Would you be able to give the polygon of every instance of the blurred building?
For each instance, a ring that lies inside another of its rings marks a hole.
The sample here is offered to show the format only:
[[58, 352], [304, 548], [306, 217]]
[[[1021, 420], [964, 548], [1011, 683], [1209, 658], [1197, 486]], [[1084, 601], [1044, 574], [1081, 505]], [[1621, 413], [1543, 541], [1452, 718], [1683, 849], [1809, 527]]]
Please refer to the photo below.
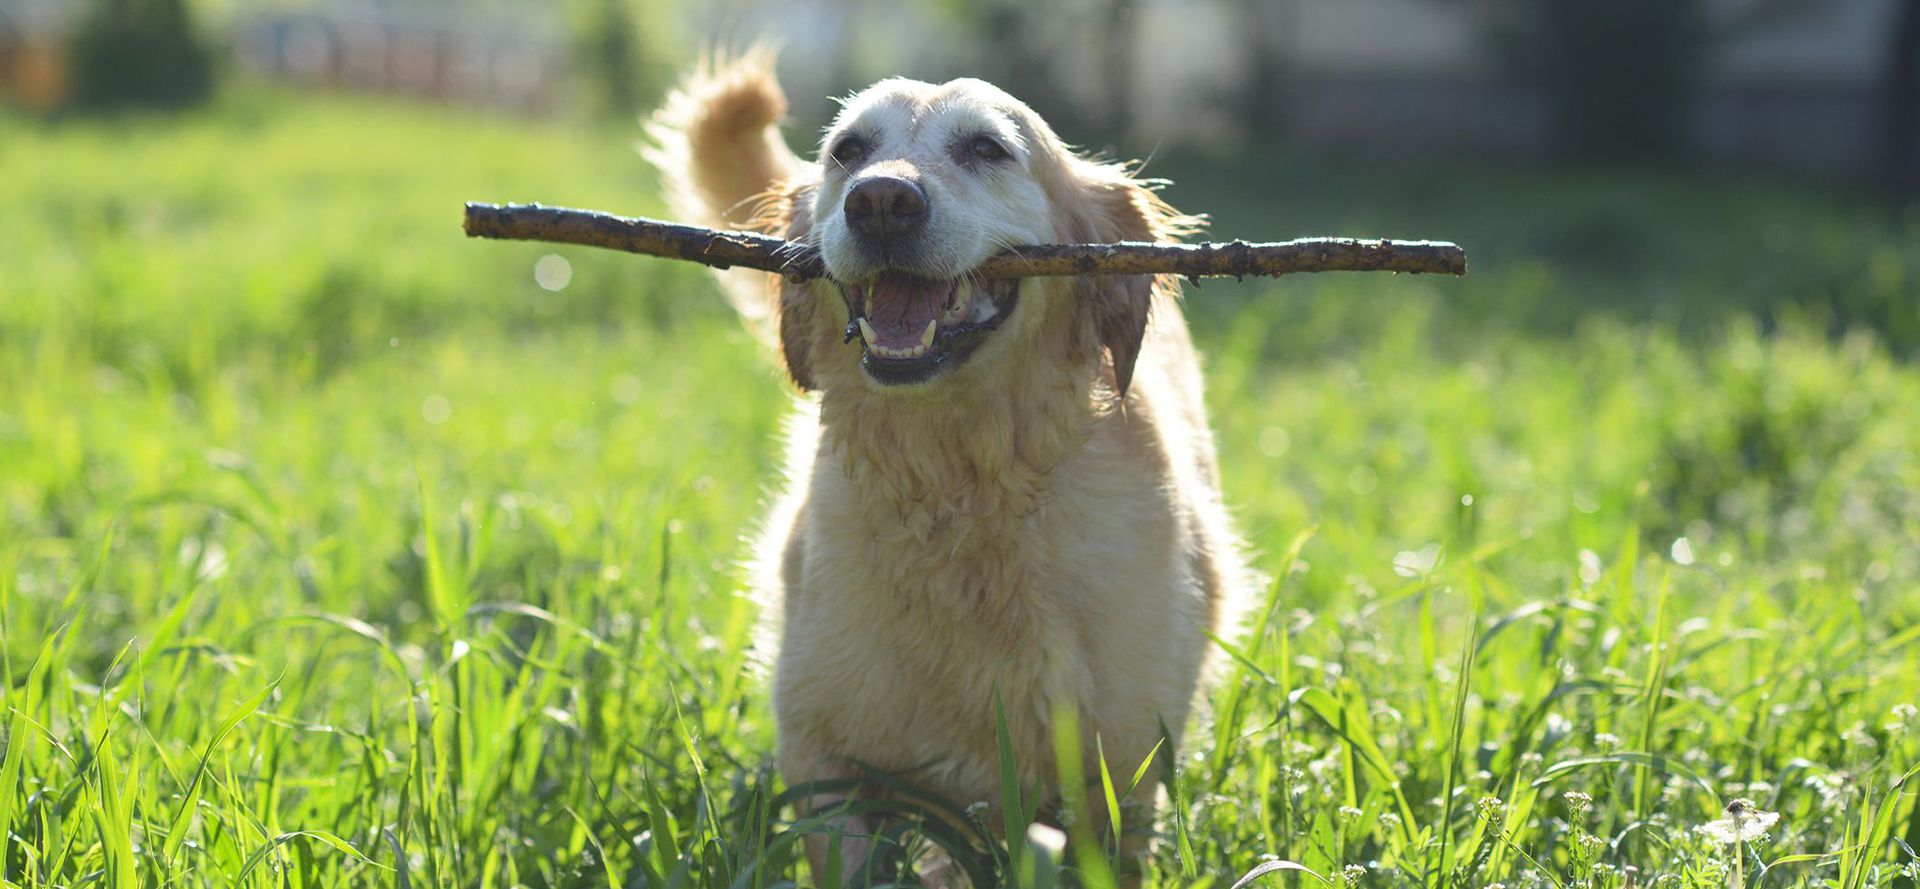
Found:
[[[297, 0], [293, 2], [232, 4], [200, 24], [231, 46], [242, 69], [305, 86], [397, 94], [523, 111], [547, 111], [562, 102], [569, 73], [568, 36], [557, 11], [550, 4], [523, 2], [436, 2], [432, 0]], [[39, 111], [60, 108], [72, 95], [69, 43], [89, 7], [87, 0], [0, 0], [0, 100]]]
[[567, 38], [552, 10], [543, 4], [495, 5], [479, 8], [462, 4], [350, 0], [240, 13], [233, 25], [233, 43], [242, 65], [254, 72], [309, 86], [397, 94], [525, 111], [547, 111], [560, 101], [567, 74]]

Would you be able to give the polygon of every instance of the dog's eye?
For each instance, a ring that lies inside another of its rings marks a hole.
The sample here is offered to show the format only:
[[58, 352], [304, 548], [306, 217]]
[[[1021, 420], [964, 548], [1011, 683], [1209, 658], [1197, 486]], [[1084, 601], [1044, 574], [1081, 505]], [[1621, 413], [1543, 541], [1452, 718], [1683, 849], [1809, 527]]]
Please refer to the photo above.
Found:
[[838, 141], [829, 152], [831, 158], [843, 167], [855, 164], [866, 157], [870, 150], [869, 144], [857, 136], [847, 136]]
[[988, 136], [982, 135], [974, 138], [967, 144], [967, 150], [973, 157], [990, 162], [1004, 160], [1010, 156], [1007, 150], [996, 140]]

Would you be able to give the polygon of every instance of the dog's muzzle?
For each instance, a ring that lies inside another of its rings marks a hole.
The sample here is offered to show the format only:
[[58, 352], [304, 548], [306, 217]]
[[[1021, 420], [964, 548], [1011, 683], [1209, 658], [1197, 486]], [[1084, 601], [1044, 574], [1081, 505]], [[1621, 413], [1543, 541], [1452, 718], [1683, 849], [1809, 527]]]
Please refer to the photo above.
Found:
[[1009, 316], [1018, 298], [1019, 278], [981, 281], [968, 278], [940, 281], [889, 270], [867, 283], [843, 287], [851, 319], [844, 335], [847, 343], [859, 338], [864, 351], [862, 368], [878, 383], [894, 385], [923, 382], [965, 360]]

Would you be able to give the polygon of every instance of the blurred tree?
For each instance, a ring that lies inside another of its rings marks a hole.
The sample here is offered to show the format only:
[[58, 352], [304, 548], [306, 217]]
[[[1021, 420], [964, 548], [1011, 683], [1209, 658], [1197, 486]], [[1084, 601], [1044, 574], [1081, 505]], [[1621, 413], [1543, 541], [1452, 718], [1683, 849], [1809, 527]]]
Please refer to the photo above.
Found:
[[677, 4], [642, 0], [575, 0], [573, 12], [576, 49], [589, 98], [596, 111], [610, 116], [629, 117], [651, 106], [667, 88], [680, 61], [675, 47], [685, 45], [678, 39]]
[[1115, 140], [1126, 140], [1134, 125], [1136, 49], [1135, 38], [1137, 30], [1138, 0], [1105, 0], [1100, 11], [1105, 23], [1102, 31], [1101, 60], [1107, 104], [1107, 119], [1104, 123]]
[[1246, 82], [1243, 90], [1241, 115], [1244, 123], [1256, 139], [1280, 131], [1284, 110], [1277, 96], [1284, 81], [1285, 61], [1280, 36], [1288, 31], [1284, 18], [1290, 14], [1293, 3], [1283, 3], [1276, 0], [1238, 0], [1240, 34], [1249, 64]]
[[1819, 0], [1609, 0], [1463, 0], [1490, 12], [1490, 34], [1504, 59], [1539, 84], [1548, 100], [1553, 146], [1566, 157], [1600, 161], [1653, 161], [1676, 158], [1688, 149], [1690, 115], [1713, 48], [1729, 36], [1749, 28], [1771, 24], [1818, 4]]
[[1036, 51], [1032, 37], [1039, 24], [1039, 15], [1025, 0], [981, 0], [981, 2], [961, 5], [973, 9], [975, 29], [985, 38], [980, 45], [988, 47], [1004, 62], [1005, 80], [1001, 85], [1046, 114], [1062, 110], [1066, 104], [1052, 76], [1047, 54]]
[[[958, 31], [954, 42], [968, 46], [970, 68], [962, 72], [987, 79], [1034, 108], [1060, 132], [1082, 138], [1086, 133], [1111, 127], [1121, 112], [1119, 94], [1132, 95], [1130, 77], [1113, 93], [1101, 92], [1099, 102], [1089, 102], [1075, 93], [1060, 67], [1091, 60], [1104, 77], [1112, 74], [1118, 45], [1131, 46], [1131, 17], [1121, 20], [1121, 10], [1133, 7], [1136, 0], [1102, 0], [1045, 6], [1026, 0], [925, 0], [925, 7]], [[1077, 41], [1070, 47], [1062, 45], [1067, 39]]]
[[1920, 0], [1902, 0], [1896, 8], [1883, 77], [1885, 99], [1882, 149], [1884, 170], [1890, 190], [1896, 200], [1910, 201], [1920, 196]]
[[184, 107], [204, 101], [212, 93], [214, 72], [211, 53], [196, 32], [185, 0], [96, 0], [71, 41], [75, 104], [90, 108], [157, 107]]
[[1509, 60], [1538, 83], [1548, 99], [1553, 147], [1564, 156], [1585, 160], [1638, 161], [1666, 159], [1684, 152], [1688, 112], [1691, 108], [1707, 43], [1702, 0], [1621, 0], [1599, 3], [1588, 0], [1533, 0], [1501, 4], [1493, 35]]

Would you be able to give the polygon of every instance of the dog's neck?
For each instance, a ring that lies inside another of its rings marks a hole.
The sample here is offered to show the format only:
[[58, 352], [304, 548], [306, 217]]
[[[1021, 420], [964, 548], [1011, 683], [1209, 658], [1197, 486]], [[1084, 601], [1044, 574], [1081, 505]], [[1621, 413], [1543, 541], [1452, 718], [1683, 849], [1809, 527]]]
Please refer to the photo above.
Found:
[[1096, 379], [1096, 366], [1089, 362], [1048, 366], [1039, 357], [1028, 357], [1032, 365], [1009, 376], [1016, 384], [990, 389], [971, 389], [943, 398], [904, 396], [858, 387], [824, 393], [820, 416], [825, 445], [821, 458], [837, 460], [848, 477], [876, 534], [905, 534], [922, 545], [938, 541], [947, 551], [1004, 545], [1046, 500], [1050, 476], [1066, 458], [1085, 447], [1097, 422], [1112, 409], [1111, 390]]

